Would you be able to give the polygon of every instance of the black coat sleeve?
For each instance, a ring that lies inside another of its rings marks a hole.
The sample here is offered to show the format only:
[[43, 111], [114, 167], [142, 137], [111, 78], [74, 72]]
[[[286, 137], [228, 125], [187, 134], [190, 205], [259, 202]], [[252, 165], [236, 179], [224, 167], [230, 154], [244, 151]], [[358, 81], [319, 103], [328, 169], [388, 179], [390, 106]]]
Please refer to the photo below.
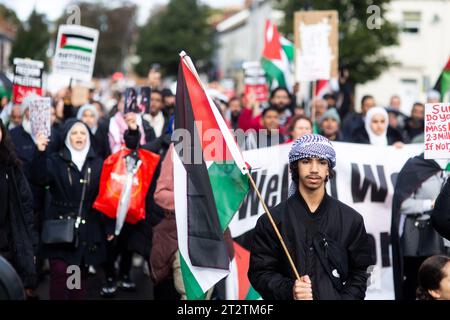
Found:
[[258, 221], [254, 231], [250, 259], [250, 264], [248, 274], [249, 280], [256, 291], [266, 300], [293, 300], [293, 288], [295, 280], [287, 277], [280, 272], [281, 268], [281, 264], [285, 263], [281, 256], [284, 252], [267, 217], [264, 214]]
[[434, 208], [432, 212], [431, 219], [433, 225], [437, 232], [446, 239], [450, 240], [450, 180], [447, 181], [439, 195], [436, 200]]
[[48, 165], [48, 159], [47, 157], [48, 151], [42, 151], [44, 152], [36, 151], [31, 164], [31, 173], [30, 175], [32, 184], [39, 186], [43, 186], [48, 185], [51, 180], [51, 174], [48, 169], [52, 167]]
[[344, 300], [360, 300], [364, 299], [367, 286], [367, 281], [369, 277], [369, 267], [373, 265], [375, 262], [372, 256], [372, 250], [364, 224], [363, 218], [359, 215], [354, 220], [350, 233], [351, 239], [347, 248], [349, 261], [349, 274], [343, 289], [341, 292], [341, 298]]
[[23, 215], [25, 221], [25, 225], [30, 236], [35, 253], [37, 252], [38, 240], [38, 235], [36, 227], [36, 224], [33, 207], [33, 195], [27, 180], [22, 170], [16, 170], [17, 187], [19, 194], [19, 198], [22, 205]]

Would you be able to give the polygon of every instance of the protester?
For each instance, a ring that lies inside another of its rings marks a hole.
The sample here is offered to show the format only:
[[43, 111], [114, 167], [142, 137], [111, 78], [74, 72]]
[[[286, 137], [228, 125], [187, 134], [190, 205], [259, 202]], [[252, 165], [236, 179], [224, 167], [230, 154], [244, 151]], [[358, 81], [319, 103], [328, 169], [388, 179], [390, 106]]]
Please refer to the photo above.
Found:
[[[289, 198], [271, 209], [274, 220], [287, 245], [297, 269], [302, 276], [300, 280], [295, 280], [295, 276], [287, 260], [266, 214], [258, 219], [253, 235], [248, 275], [253, 288], [260, 293], [263, 299], [301, 300], [344, 299], [364, 299], [368, 280], [368, 267], [374, 263], [371, 247], [362, 216], [346, 205], [326, 194], [325, 186], [332, 174], [332, 170], [336, 163], [336, 154], [330, 142], [322, 136], [308, 134], [295, 141], [289, 154], [289, 164], [293, 182], [289, 190]], [[335, 256], [335, 261], [327, 258]]]
[[415, 137], [424, 133], [424, 124], [425, 112], [425, 108], [424, 104], [417, 102], [413, 104], [413, 107], [411, 112], [411, 116], [406, 120], [405, 127], [405, 131], [409, 140], [410, 141], [414, 140]]
[[173, 115], [175, 107], [175, 96], [170, 89], [166, 88], [165, 88], [160, 92], [162, 92], [164, 108], [163, 107], [163, 112], [166, 117], [170, 117]]
[[27, 181], [21, 167], [21, 162], [14, 150], [10, 136], [1, 119], [0, 121], [0, 255], [10, 262], [19, 274], [24, 285], [28, 296], [34, 296], [33, 291], [37, 284], [37, 278], [34, 260], [36, 254], [38, 239], [35, 227], [33, 208], [33, 196]]
[[92, 104], [84, 104], [78, 111], [77, 115], [77, 119], [83, 121], [89, 128], [92, 134], [93, 139], [92, 142], [93, 149], [100, 158], [105, 159], [110, 153], [108, 139], [108, 132], [106, 126], [99, 123], [100, 115], [96, 106]]
[[392, 206], [391, 238], [393, 251], [394, 279], [396, 299], [414, 300], [417, 286], [417, 274], [419, 267], [424, 260], [432, 255], [444, 253], [445, 249], [443, 240], [431, 225], [430, 218], [435, 202], [448, 175], [445, 170], [448, 166], [448, 161], [432, 160], [425, 160], [423, 154], [408, 160], [399, 173], [395, 185]]
[[20, 105], [14, 105], [11, 110], [10, 119], [10, 121], [8, 125], [8, 130], [12, 130], [12, 129], [21, 125], [22, 123], [23, 112], [23, 107]]
[[419, 286], [417, 290], [417, 300], [450, 300], [450, 259], [448, 256], [438, 255], [437, 256], [433, 256], [425, 260], [419, 268], [418, 277], [418, 282]]
[[320, 119], [319, 123], [320, 127], [319, 127], [321, 134], [331, 141], [342, 141], [343, 138], [340, 132], [340, 127], [341, 121], [337, 110], [335, 108], [327, 110]]
[[[48, 185], [52, 200], [49, 209], [44, 220], [57, 219], [61, 216], [69, 216], [77, 213], [81, 206], [81, 223], [78, 230], [78, 245], [44, 244], [42, 250], [43, 256], [50, 259], [50, 298], [60, 300], [84, 299], [86, 291], [87, 265], [96, 266], [103, 262], [106, 256], [105, 245], [107, 240], [113, 240], [111, 228], [104, 222], [103, 215], [93, 209], [92, 205], [98, 193], [102, 161], [95, 153], [91, 144], [91, 139], [87, 125], [78, 120], [69, 120], [65, 122], [63, 135], [64, 144], [58, 153], [48, 154], [46, 151], [48, 147], [48, 139], [42, 134], [37, 139], [36, 144], [39, 151], [33, 160], [32, 169], [32, 180], [37, 185]], [[79, 266], [81, 274], [81, 287], [72, 289], [67, 288], [68, 269], [70, 265]], [[85, 201], [81, 201], [83, 184], [86, 184]]]
[[143, 124], [144, 126], [146, 121], [152, 129], [153, 128], [156, 138], [159, 138], [167, 129], [169, 122], [169, 117], [165, 115], [162, 111], [164, 107], [163, 100], [163, 96], [161, 92], [156, 90], [152, 90], [151, 93], [150, 109], [150, 113], [145, 113], [143, 116], [144, 123]]
[[312, 123], [310, 119], [304, 116], [295, 116], [290, 119], [288, 126], [287, 132], [289, 136], [289, 139], [285, 142], [290, 142], [295, 141], [302, 136], [306, 134], [310, 134], [313, 133], [313, 128]]
[[328, 106], [326, 100], [322, 99], [313, 99], [311, 103], [312, 107], [314, 111], [314, 118], [313, 123], [314, 121], [314, 126], [317, 128], [319, 122], [323, 114], [328, 110]]
[[239, 118], [240, 116], [242, 107], [240, 99], [236, 97], [232, 97], [228, 102], [228, 108], [225, 115], [225, 119], [229, 121], [232, 129], [237, 131], [238, 127]]
[[379, 146], [393, 145], [397, 147], [402, 147], [403, 141], [401, 134], [396, 130], [389, 126], [388, 114], [384, 108], [378, 107], [373, 107], [368, 111], [364, 121], [365, 125], [354, 131], [352, 142], [355, 143], [369, 144]]
[[434, 90], [429, 90], [427, 94], [427, 103], [440, 103], [441, 101], [441, 96], [439, 92], [440, 91]]
[[270, 106], [277, 108], [280, 114], [280, 126], [284, 127], [287, 122], [292, 115], [291, 106], [292, 108], [292, 99], [290, 94], [288, 90], [284, 87], [278, 87], [271, 91], [270, 100]]
[[342, 129], [342, 133], [345, 141], [349, 142], [353, 142], [353, 135], [354, 131], [364, 126], [364, 120], [369, 109], [375, 106], [375, 102], [374, 98], [370, 95], [366, 95], [362, 97], [361, 104], [361, 113], [352, 112], [347, 114], [343, 120]]
[[255, 131], [249, 132], [246, 138], [245, 145], [245, 149], [248, 150], [257, 148], [261, 148], [273, 146], [284, 142], [284, 136], [280, 132], [280, 116], [279, 109], [271, 106], [265, 109], [262, 113], [261, 119], [263, 128], [259, 130]]

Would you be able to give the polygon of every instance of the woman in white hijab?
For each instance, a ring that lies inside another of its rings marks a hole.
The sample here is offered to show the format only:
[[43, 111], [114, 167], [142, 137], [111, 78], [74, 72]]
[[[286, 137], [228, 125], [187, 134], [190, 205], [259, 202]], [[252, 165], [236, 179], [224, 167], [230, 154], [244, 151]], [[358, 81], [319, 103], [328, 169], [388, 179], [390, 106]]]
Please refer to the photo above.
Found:
[[[98, 266], [103, 263], [106, 257], [106, 241], [111, 239], [114, 225], [106, 224], [106, 220], [101, 213], [92, 208], [99, 191], [99, 185], [103, 162], [92, 149], [90, 132], [86, 124], [78, 120], [68, 120], [64, 127], [64, 144], [59, 152], [50, 154], [46, 152], [48, 140], [45, 136], [41, 135], [35, 140], [38, 150], [32, 164], [32, 180], [35, 184], [48, 186], [51, 197], [51, 204], [45, 215], [44, 220], [54, 220], [63, 217], [76, 217], [81, 206], [81, 223], [78, 230], [78, 246], [63, 244], [42, 244], [42, 255], [50, 261], [50, 299], [67, 300], [84, 299], [86, 289], [87, 265]], [[67, 267], [72, 265], [79, 266], [81, 273], [81, 289], [69, 290], [66, 285], [68, 274], [66, 273]], [[84, 202], [82, 198], [83, 188], [86, 188]]]
[[77, 114], [77, 119], [82, 121], [88, 126], [92, 133], [93, 134], [95, 135], [98, 127], [99, 115], [97, 108], [92, 104], [86, 104], [81, 107], [80, 108]]
[[369, 144], [377, 146], [384, 146], [393, 145], [399, 148], [403, 146], [403, 139], [400, 133], [389, 125], [389, 121], [388, 114], [384, 108], [378, 107], [372, 107], [367, 113], [365, 119], [365, 125], [356, 130], [353, 136], [352, 142], [356, 143]]

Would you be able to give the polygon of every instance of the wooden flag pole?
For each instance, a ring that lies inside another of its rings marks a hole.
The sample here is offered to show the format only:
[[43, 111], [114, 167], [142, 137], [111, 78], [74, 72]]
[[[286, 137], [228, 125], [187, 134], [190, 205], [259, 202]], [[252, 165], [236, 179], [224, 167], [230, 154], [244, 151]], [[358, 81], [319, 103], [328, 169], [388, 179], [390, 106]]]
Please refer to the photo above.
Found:
[[259, 199], [269, 219], [279, 240], [287, 257], [291, 267], [298, 281], [299, 280], [300, 282], [300, 276], [297, 270], [290, 254], [280, 233], [277, 226], [276, 225], [271, 214], [264, 201], [256, 185], [250, 173], [246, 173], [253, 187], [256, 192]]

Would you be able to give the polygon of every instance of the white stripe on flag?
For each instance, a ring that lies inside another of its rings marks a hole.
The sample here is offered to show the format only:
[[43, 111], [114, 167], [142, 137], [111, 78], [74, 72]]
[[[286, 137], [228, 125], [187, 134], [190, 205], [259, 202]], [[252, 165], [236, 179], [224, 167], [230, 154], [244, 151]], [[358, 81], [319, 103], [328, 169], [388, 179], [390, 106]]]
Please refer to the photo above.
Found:
[[66, 37], [67, 40], [65, 45], [76, 46], [82, 47], [85, 48], [92, 49], [93, 47], [94, 42], [78, 38]]
[[187, 221], [188, 217], [187, 215], [188, 211], [187, 202], [187, 175], [184, 167], [177, 153], [173, 151], [174, 179], [174, 194], [176, 219], [179, 250], [187, 265], [200, 286], [205, 293], [208, 290], [219, 281], [230, 273], [228, 270], [198, 267], [194, 267], [191, 263], [188, 252], [188, 242]]

